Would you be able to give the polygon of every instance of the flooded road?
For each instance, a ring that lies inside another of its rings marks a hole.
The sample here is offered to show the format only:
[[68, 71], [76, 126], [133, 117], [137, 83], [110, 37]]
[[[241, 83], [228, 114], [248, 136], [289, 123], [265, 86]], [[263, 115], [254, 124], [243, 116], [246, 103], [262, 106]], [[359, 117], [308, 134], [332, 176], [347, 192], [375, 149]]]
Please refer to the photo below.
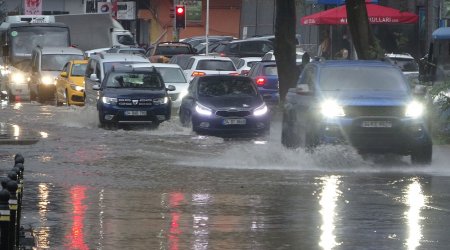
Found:
[[280, 141], [281, 122], [274, 118], [270, 137], [256, 140], [224, 140], [220, 138], [199, 136], [180, 126], [177, 118], [162, 124], [159, 129], [105, 130], [98, 127], [96, 110], [85, 107], [58, 107], [29, 103], [4, 106], [1, 112], [0, 122], [16, 125], [19, 134], [34, 131], [40, 141], [30, 145], [0, 145], [0, 170], [2, 174], [11, 168], [14, 154], [21, 153], [25, 158], [25, 187], [22, 225], [36, 230], [39, 249], [253, 249], [443, 249], [448, 249], [450, 225], [450, 146], [435, 146], [433, 164], [427, 167], [411, 166], [408, 157], [371, 157], [364, 159], [347, 146], [323, 147], [313, 154], [282, 148]]

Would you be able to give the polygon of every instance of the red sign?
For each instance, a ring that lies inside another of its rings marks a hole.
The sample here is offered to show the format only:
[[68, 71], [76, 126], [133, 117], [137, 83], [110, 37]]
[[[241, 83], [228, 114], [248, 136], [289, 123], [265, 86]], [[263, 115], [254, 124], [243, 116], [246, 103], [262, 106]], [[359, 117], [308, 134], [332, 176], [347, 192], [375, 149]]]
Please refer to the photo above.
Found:
[[42, 15], [42, 0], [24, 0], [24, 14], [29, 15]]

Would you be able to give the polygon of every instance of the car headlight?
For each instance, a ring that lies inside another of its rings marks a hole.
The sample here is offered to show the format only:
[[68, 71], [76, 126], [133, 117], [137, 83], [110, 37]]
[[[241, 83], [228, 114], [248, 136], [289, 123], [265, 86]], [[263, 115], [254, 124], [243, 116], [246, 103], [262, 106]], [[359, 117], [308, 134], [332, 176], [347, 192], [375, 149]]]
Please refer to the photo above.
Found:
[[167, 104], [169, 100], [169, 99], [167, 96], [162, 98], [157, 98], [153, 99], [153, 104], [156, 105]]
[[262, 104], [262, 105], [258, 107], [253, 111], [253, 115], [256, 116], [261, 116], [267, 113], [268, 112], [268, 108], [266, 104]]
[[199, 114], [203, 115], [208, 116], [212, 115], [212, 110], [209, 108], [199, 103], [197, 103], [195, 107], [196, 112]]
[[405, 115], [406, 117], [417, 118], [421, 117], [423, 115], [424, 111], [424, 107], [422, 103], [415, 101], [413, 101], [406, 106]]
[[109, 97], [103, 96], [102, 99], [101, 99], [104, 104], [110, 104], [112, 105], [117, 103], [117, 98], [111, 97]]
[[71, 89], [77, 91], [83, 91], [84, 89], [84, 87], [83, 86], [79, 86], [75, 84], [70, 84]]
[[320, 110], [321, 114], [325, 117], [331, 118], [332, 117], [340, 117], [345, 116], [344, 110], [342, 106], [337, 103], [336, 101], [332, 100], [327, 100], [323, 102], [322, 102], [320, 106]]
[[16, 72], [11, 75], [11, 82], [14, 83], [25, 83], [26, 81], [25, 76], [24, 74], [19, 72]]
[[55, 84], [54, 79], [52, 77], [48, 76], [44, 76], [42, 77], [41, 78], [41, 83], [45, 85], [48, 85]]

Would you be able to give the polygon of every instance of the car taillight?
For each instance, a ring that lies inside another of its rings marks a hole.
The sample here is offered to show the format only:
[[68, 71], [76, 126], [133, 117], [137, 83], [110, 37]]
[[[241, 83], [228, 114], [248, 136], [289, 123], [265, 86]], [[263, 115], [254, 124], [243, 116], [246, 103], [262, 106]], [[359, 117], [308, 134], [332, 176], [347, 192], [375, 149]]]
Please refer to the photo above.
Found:
[[266, 80], [265, 78], [260, 78], [262, 77], [256, 79], [256, 84], [259, 86], [263, 86], [265, 84]]
[[228, 74], [231, 75], [236, 76], [240, 74], [237, 72], [233, 72]]
[[191, 75], [193, 77], [200, 76], [204, 76], [205, 74], [205, 72], [194, 71]]
[[227, 54], [223, 53], [218, 54], [222, 57], [226, 57], [226, 55]]

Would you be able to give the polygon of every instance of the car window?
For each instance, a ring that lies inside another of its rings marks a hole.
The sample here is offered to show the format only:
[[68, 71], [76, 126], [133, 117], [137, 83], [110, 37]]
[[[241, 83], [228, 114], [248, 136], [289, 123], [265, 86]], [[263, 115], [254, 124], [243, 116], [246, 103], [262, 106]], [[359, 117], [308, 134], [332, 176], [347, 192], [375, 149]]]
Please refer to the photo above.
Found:
[[298, 83], [299, 84], [307, 84], [309, 87], [310, 91], [314, 91], [315, 87], [315, 78], [317, 69], [314, 67], [310, 66], [305, 68], [300, 76]]
[[124, 61], [120, 61], [118, 62], [107, 62], [103, 63], [103, 67], [105, 74], [111, 70], [112, 68], [113, 67], [122, 65], [126, 65], [138, 63], [142, 63], [140, 62], [136, 62]]
[[157, 74], [147, 73], [142, 73], [132, 72], [128, 73], [118, 72], [111, 72], [108, 74], [108, 78], [106, 82], [106, 88], [143, 88], [158, 89], [162, 89], [164, 85], [160, 78]]
[[392, 64], [397, 66], [400, 67], [401, 70], [405, 72], [417, 71], [419, 70], [417, 62], [414, 59], [410, 58], [392, 58], [392, 57], [388, 59], [391, 63]]
[[257, 96], [257, 91], [252, 83], [250, 79], [244, 78], [245, 79], [231, 78], [204, 78], [199, 80], [198, 94], [201, 96], [236, 96]]
[[262, 71], [263, 71], [262, 73], [263, 75], [278, 76], [277, 67], [276, 65], [267, 65], [269, 66], [264, 66]]
[[234, 65], [232, 61], [216, 60], [200, 60], [197, 65], [196, 68], [198, 70], [213, 70], [230, 71], [234, 71], [236, 70]]
[[232, 53], [238, 53], [240, 48], [239, 43], [231, 43], [229, 46], [229, 47], [228, 51]]
[[62, 70], [62, 71], [67, 73], [68, 75], [69, 73], [69, 68], [70, 62], [69, 62], [65, 64]]
[[370, 67], [354, 67], [350, 68], [334, 67], [328, 67], [322, 69], [320, 72], [319, 85], [322, 91], [343, 91], [347, 90], [370, 91], [391, 91], [406, 92], [408, 89], [402, 74], [398, 69], [392, 68]]
[[240, 68], [244, 66], [245, 62], [245, 60], [243, 59], [239, 59], [237, 63], [236, 64], [236, 68]]
[[161, 74], [163, 80], [167, 83], [185, 83], [187, 82], [183, 73], [181, 69], [177, 68], [161, 67], [156, 67], [157, 71]]
[[160, 47], [156, 47], [156, 49], [154, 55], [168, 55], [183, 54], [187, 54], [191, 53], [189, 47], [185, 46], [158, 46]]
[[72, 65], [72, 70], [71, 75], [74, 76], [83, 76], [86, 70], [87, 64], [83, 64], [75, 63]]
[[186, 69], [192, 69], [193, 63], [194, 65], [195, 59], [194, 58], [190, 58], [188, 63], [186, 67]]
[[254, 72], [258, 72], [258, 68], [260, 67], [261, 63], [257, 62], [251, 67], [251, 68], [248, 74], [246, 75], [251, 76], [253, 76], [257, 73]]
[[88, 65], [86, 69], [85, 75], [86, 77], [90, 77], [90, 75], [94, 73], [94, 65], [95, 61], [94, 60], [90, 60], [88, 63]]
[[46, 55], [42, 55], [41, 62], [41, 70], [46, 71], [61, 71], [64, 66], [67, 62], [71, 60], [77, 59], [79, 60], [84, 59], [83, 55], [62, 54], [44, 54]]
[[251, 67], [250, 68], [254, 66], [252, 65], [254, 65], [258, 62], [256, 61], [249, 61], [251, 62], [247, 62], [247, 67]]

